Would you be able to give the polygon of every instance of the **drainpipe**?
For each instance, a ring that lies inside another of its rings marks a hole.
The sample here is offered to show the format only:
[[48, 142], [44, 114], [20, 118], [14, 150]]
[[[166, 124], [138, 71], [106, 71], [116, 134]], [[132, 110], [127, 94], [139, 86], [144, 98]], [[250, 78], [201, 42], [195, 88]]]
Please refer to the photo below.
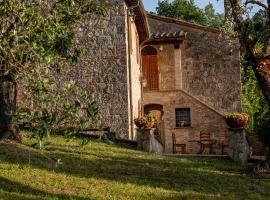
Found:
[[143, 84], [143, 77], [144, 79], [143, 75], [142, 62], [142, 56], [141, 52], [142, 53], [141, 51], [143, 46], [139, 44], [139, 49], [140, 65], [140, 74], [142, 75], [140, 75], [141, 91], [141, 100], [140, 104], [141, 108], [141, 115], [144, 115], [144, 110], [143, 103], [144, 99], [143, 92], [144, 89]]
[[131, 129], [131, 139], [134, 140], [134, 122], [133, 111], [132, 90], [132, 85], [131, 64], [131, 53], [130, 46], [131, 48], [130, 39], [130, 34], [131, 32], [130, 27], [129, 16], [129, 10], [128, 7], [126, 11], [127, 29], [127, 34], [128, 52], [128, 61], [129, 79], [129, 89], [130, 107], [130, 117], [131, 123], [130, 121]]

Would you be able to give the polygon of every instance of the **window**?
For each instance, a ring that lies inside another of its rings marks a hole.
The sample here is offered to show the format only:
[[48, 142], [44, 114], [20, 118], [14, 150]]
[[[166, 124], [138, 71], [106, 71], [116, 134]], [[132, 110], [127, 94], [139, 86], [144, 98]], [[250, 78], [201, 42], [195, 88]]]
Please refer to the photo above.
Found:
[[191, 126], [190, 112], [190, 108], [177, 108], [175, 109], [176, 121], [176, 127], [187, 127]]

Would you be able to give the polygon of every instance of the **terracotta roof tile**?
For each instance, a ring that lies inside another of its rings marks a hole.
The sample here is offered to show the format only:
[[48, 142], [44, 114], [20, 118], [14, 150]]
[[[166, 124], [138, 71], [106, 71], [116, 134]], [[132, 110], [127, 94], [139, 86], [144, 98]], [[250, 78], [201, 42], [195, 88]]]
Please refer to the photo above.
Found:
[[181, 31], [171, 32], [161, 32], [151, 33], [150, 38], [151, 39], [153, 40], [158, 39], [176, 39], [181, 38], [186, 36], [186, 33], [184, 31], [180, 30]]

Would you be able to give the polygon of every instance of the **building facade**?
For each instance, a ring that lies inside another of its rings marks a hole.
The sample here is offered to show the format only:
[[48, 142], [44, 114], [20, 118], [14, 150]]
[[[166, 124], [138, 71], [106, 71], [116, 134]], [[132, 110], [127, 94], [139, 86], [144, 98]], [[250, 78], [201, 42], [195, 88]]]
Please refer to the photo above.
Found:
[[174, 133], [178, 144], [186, 144], [186, 153], [198, 153], [200, 147], [197, 142], [200, 138], [200, 132], [210, 133], [212, 139], [217, 141], [215, 148], [216, 153], [222, 154], [222, 146], [228, 144], [228, 128], [223, 117], [224, 112], [241, 111], [241, 93], [240, 64], [239, 51], [237, 43], [225, 40], [221, 37], [219, 31], [211, 28], [152, 14], [147, 14], [151, 34], [148, 40], [142, 48], [142, 61], [144, 82], [143, 97], [143, 105], [145, 113], [152, 113], [158, 117], [160, 137], [166, 153], [171, 153], [173, 144], [172, 134]]
[[75, 80], [75, 84], [93, 93], [93, 99], [99, 103], [99, 113], [101, 117], [102, 127], [108, 127], [120, 139], [136, 140], [136, 127], [134, 123], [134, 118], [150, 113], [157, 117], [157, 133], [166, 153], [172, 153], [172, 134], [174, 133], [178, 142], [186, 145], [186, 153], [196, 153], [199, 147], [197, 143], [191, 141], [197, 140], [201, 131], [211, 133], [211, 138], [218, 141], [215, 149], [218, 154], [221, 150], [219, 144], [226, 143], [228, 133], [226, 124], [223, 118], [223, 113], [230, 111], [241, 111], [241, 101], [239, 49], [237, 44], [231, 41], [225, 41], [217, 30], [183, 21], [146, 13], [140, 0], [111, 0], [107, 1], [100, 1], [107, 10], [107, 15], [103, 17], [96, 17], [92, 16], [80, 23], [75, 30], [75, 37], [74, 44], [77, 48], [84, 49], [85, 53], [79, 58], [78, 62], [67, 69], [63, 82], [70, 79]]

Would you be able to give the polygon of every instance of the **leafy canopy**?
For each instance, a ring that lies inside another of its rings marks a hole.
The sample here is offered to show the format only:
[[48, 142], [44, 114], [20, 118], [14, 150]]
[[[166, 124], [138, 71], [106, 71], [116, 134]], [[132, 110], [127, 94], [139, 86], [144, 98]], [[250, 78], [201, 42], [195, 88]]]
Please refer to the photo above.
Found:
[[68, 129], [72, 133], [82, 128], [87, 123], [91, 125], [99, 120], [97, 104], [91, 99], [91, 93], [77, 87], [73, 80], [66, 80], [60, 86], [58, 79], [64, 76], [71, 64], [76, 61], [82, 50], [73, 47], [74, 28], [78, 25], [80, 21], [92, 15], [102, 15], [106, 12], [93, 0], [4, 0], [0, 0], [0, 64], [1, 68], [0, 75], [0, 80], [11, 81], [16, 85], [19, 81], [23, 87], [25, 102], [20, 107], [15, 110], [10, 111], [7, 116], [12, 116], [14, 125], [27, 126], [35, 135], [39, 142], [41, 148], [43, 138], [60, 129]]
[[224, 18], [225, 17], [221, 14], [216, 13], [212, 4], [210, 3], [206, 6], [204, 10], [201, 9], [196, 6], [193, 0], [175, 0], [170, 3], [168, 0], [159, 1], [158, 6], [156, 9], [158, 14], [161, 15], [169, 17], [176, 18], [196, 23], [213, 27], [217, 27], [221, 26]]
[[73, 29], [77, 22], [86, 16], [90, 13], [101, 14], [104, 12], [94, 1], [86, 0], [4, 0], [0, 0], [0, 29], [1, 33], [0, 38], [0, 56], [1, 72], [0, 77], [11, 77], [13, 80], [18, 73], [41, 65], [54, 67], [58, 65], [62, 65], [67, 62], [72, 60], [77, 55], [77, 51], [71, 51], [70, 48], [72, 43], [73, 33]]

